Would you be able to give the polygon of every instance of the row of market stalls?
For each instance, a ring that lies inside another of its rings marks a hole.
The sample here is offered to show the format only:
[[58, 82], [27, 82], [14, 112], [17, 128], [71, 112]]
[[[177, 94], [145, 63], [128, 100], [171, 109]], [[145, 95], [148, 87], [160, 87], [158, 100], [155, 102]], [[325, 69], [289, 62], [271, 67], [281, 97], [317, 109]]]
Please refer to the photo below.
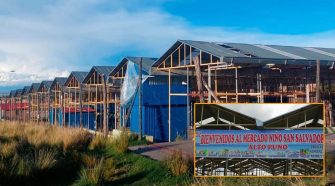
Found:
[[[185, 113], [185, 114], [172, 120], [172, 124], [169, 132], [167, 117], [168, 100], [167, 89], [168, 80], [165, 73], [151, 72], [151, 67], [157, 58], [135, 57], [126, 57], [116, 66], [93, 66], [88, 72], [72, 71], [68, 77], [57, 77], [52, 81], [43, 81], [40, 83], [34, 83], [30, 86], [26, 86], [22, 89], [11, 91], [9, 95], [1, 97], [1, 119], [26, 122], [47, 123], [64, 127], [81, 127], [96, 131], [103, 131], [103, 127], [104, 118], [106, 118], [109, 131], [123, 127], [129, 128], [131, 132], [139, 133], [139, 73], [140, 69], [139, 64], [142, 63], [142, 100], [143, 126], [142, 130], [144, 135], [152, 136], [155, 141], [168, 141], [175, 138], [179, 135], [186, 137], [187, 127], [186, 121], [186, 99], [182, 98], [177, 99], [171, 102], [171, 107], [175, 108], [174, 114]], [[176, 76], [171, 88], [177, 91], [186, 91], [185, 85], [182, 85], [181, 78]], [[106, 92], [106, 99], [103, 97]]]
[[[184, 40], [178, 40], [159, 58], [126, 57], [115, 66], [94, 66], [87, 72], [71, 72], [69, 77], [58, 77], [53, 80], [36, 83], [19, 90], [13, 90], [6, 96], [1, 98], [1, 119], [40, 122], [48, 122], [54, 125], [80, 127], [85, 127], [92, 130], [102, 130], [104, 121], [107, 120], [109, 130], [125, 126], [135, 133], [139, 131], [138, 118], [142, 110], [142, 134], [150, 135], [159, 141], [173, 141], [177, 135], [189, 138], [193, 133], [193, 104], [199, 102], [222, 102], [226, 103], [269, 102], [285, 103], [314, 102], [324, 102], [326, 106], [326, 126], [334, 126], [335, 81], [334, 71], [335, 49], [314, 47], [301, 47], [270, 45], [257, 45], [237, 43], [226, 43]], [[139, 71], [142, 60], [142, 67]]]

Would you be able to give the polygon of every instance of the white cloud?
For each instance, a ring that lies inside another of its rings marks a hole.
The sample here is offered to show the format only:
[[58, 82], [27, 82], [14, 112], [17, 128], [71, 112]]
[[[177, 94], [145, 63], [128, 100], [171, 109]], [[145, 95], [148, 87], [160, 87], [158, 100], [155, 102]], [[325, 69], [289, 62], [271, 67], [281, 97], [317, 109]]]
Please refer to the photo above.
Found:
[[[29, 83], [68, 74], [72, 70], [88, 70], [92, 65], [107, 64], [106, 59], [115, 57], [111, 64], [117, 64], [121, 53], [128, 55], [160, 56], [170, 45], [178, 39], [188, 39], [218, 41], [275, 44], [335, 47], [335, 31], [305, 35], [284, 35], [268, 34], [253, 30], [241, 32], [230, 28], [210, 27], [197, 27], [182, 18], [170, 14], [159, 8], [161, 1], [137, 1], [77, 0], [44, 1], [40, 0], [27, 3], [22, 0], [0, 1], [0, 73], [0, 86]], [[8, 71], [15, 70], [14, 74]]]

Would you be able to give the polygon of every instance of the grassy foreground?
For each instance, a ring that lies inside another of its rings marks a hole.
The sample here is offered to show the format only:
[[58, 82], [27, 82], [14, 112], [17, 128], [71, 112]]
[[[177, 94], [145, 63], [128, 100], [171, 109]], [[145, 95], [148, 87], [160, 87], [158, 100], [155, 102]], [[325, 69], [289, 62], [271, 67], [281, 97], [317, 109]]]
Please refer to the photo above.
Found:
[[128, 151], [128, 145], [134, 144], [138, 144], [136, 137], [127, 135], [126, 132], [121, 132], [119, 137], [111, 139], [106, 139], [101, 136], [95, 136], [82, 129], [62, 128], [43, 125], [0, 122], [0, 185], [175, 185], [184, 181], [188, 177], [188, 173], [178, 175], [174, 176], [164, 163], [146, 158]]
[[[179, 152], [174, 153], [163, 162], [159, 162], [128, 151], [127, 149], [129, 145], [135, 145], [143, 142], [139, 142], [134, 135], [129, 135], [123, 131], [118, 137], [105, 139], [101, 136], [95, 136], [82, 129], [62, 128], [43, 125], [0, 122], [0, 185], [200, 185], [255, 185], [259, 186], [266, 185], [302, 185], [325, 185], [327, 178], [304, 179], [242, 178], [206, 179], [194, 179], [192, 175], [192, 163], [187, 159], [183, 158]], [[334, 159], [330, 159], [328, 163], [330, 170], [334, 170]]]

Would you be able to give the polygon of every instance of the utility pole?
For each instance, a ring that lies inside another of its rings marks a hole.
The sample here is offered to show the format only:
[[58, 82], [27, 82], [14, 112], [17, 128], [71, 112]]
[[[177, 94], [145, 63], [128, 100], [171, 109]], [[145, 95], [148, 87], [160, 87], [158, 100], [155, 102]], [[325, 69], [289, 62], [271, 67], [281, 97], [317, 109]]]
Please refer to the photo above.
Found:
[[198, 56], [194, 56], [196, 57], [193, 57], [193, 59], [195, 67], [196, 76], [197, 82], [198, 95], [199, 95], [200, 102], [204, 102], [204, 97], [202, 79], [201, 69], [199, 57]]
[[78, 80], [79, 84], [80, 91], [79, 94], [79, 102], [80, 116], [79, 120], [81, 121], [79, 121], [80, 127], [81, 128], [83, 128], [83, 122], [82, 117], [83, 119], [82, 111], [83, 107], [82, 100], [82, 90], [83, 92], [82, 87], [82, 82], [81, 84]]
[[[52, 124], [50, 122], [50, 117], [48, 117], [50, 112], [51, 104], [51, 87], [49, 87], [48, 92], [48, 98], [47, 96], [48, 100], [48, 112], [47, 110], [46, 115], [47, 121], [50, 123], [48, 124]], [[22, 98], [21, 101], [22, 103]]]
[[321, 100], [320, 99], [320, 61], [321, 60], [317, 59], [316, 64], [316, 101], [318, 104]]
[[142, 138], [142, 57], [140, 58], [139, 71], [139, 138], [137, 139], [141, 140]]
[[0, 120], [2, 120], [2, 97], [0, 97]]
[[102, 75], [103, 87], [103, 128], [104, 136], [107, 137], [108, 135], [108, 131], [107, 114], [107, 92], [106, 79], [105, 74]]

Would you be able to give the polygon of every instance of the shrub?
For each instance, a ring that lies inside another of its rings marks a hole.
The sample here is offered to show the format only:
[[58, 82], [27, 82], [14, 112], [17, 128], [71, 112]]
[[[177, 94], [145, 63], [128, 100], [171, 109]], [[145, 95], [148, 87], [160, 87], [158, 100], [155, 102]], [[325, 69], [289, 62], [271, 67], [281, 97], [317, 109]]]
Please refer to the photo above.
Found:
[[129, 135], [129, 140], [132, 141], [137, 141], [138, 139], [138, 134], [132, 133]]
[[104, 159], [100, 159], [102, 160], [99, 160], [97, 164], [96, 163], [93, 167], [89, 167], [83, 168], [80, 172], [80, 177], [73, 185], [77, 186], [82, 186], [97, 185], [101, 185], [103, 181], [104, 171]]
[[129, 138], [128, 133], [125, 128], [122, 128], [120, 133], [119, 136], [114, 137], [113, 142], [113, 146], [114, 144], [115, 150], [119, 153], [123, 153], [127, 152], [129, 144]]
[[92, 141], [90, 143], [89, 148], [93, 150], [98, 149], [96, 150], [100, 150], [106, 148], [106, 147], [108, 143], [108, 138], [103, 137], [105, 136], [99, 135], [95, 135], [97, 136], [93, 137]]
[[215, 178], [214, 179], [210, 178], [195, 178], [195, 179], [190, 181], [186, 181], [187, 185], [196, 186], [210, 185], [217, 186], [222, 186], [224, 185], [222, 180]]
[[191, 164], [190, 158], [184, 158], [181, 150], [177, 150], [179, 151], [175, 151], [165, 159], [164, 163], [169, 170], [171, 171], [172, 175], [177, 176], [187, 173], [191, 168], [192, 162]]
[[[86, 150], [89, 145], [92, 139], [92, 135], [86, 131], [77, 129], [71, 129], [67, 128], [62, 132], [57, 134], [60, 139], [63, 139], [64, 149], [64, 151], [75, 150]], [[63, 129], [59, 129], [57, 130], [61, 130]]]
[[54, 127], [47, 125], [37, 125], [33, 123], [21, 124], [13, 122], [9, 123], [5, 123], [0, 125], [0, 133], [3, 138], [7, 138], [16, 139], [22, 138], [26, 139], [31, 144], [38, 147], [39, 146], [45, 144], [52, 146], [56, 146], [66, 151], [73, 150], [83, 150], [87, 148], [91, 140], [92, 136], [89, 132], [80, 129], [70, 128], [64, 128]]
[[181, 141], [185, 140], [184, 139], [181, 135], [177, 135], [175, 139], [176, 142]]
[[330, 172], [327, 176], [328, 181], [331, 182], [335, 182], [335, 172]]
[[30, 153], [23, 156], [23, 157], [18, 154], [15, 154], [11, 162], [11, 171], [12, 175], [30, 176], [32, 176], [31, 175], [33, 171], [33, 162], [30, 160], [33, 160], [33, 156], [32, 158]]
[[97, 164], [98, 164], [99, 159], [98, 159], [97, 155], [92, 154], [86, 155], [88, 154], [84, 154], [82, 157], [82, 161], [85, 167], [87, 167], [91, 168], [95, 166]]
[[[87, 169], [82, 169], [82, 173], [83, 178], [87, 179], [87, 176], [92, 177], [92, 175], [96, 175], [92, 173], [92, 172], [102, 160], [98, 158], [98, 155], [90, 154], [92, 155], [86, 155], [86, 154], [82, 156], [83, 163], [85, 168]], [[105, 181], [112, 181], [116, 171], [116, 164], [114, 159], [113, 158], [109, 158], [104, 160], [103, 159], [103, 163], [100, 168], [102, 168], [98, 170], [103, 172], [101, 172], [102, 176], [102, 179]]]
[[56, 159], [57, 151], [56, 151], [53, 149], [47, 148], [43, 148], [45, 149], [40, 149], [35, 151], [35, 160], [34, 165], [35, 163], [35, 168], [39, 170], [43, 170], [52, 168], [56, 163]]
[[108, 181], [108, 182], [112, 181], [116, 172], [116, 163], [114, 159], [113, 158], [109, 158], [105, 160], [103, 171], [103, 175], [104, 181]]
[[10, 166], [6, 169], [10, 170], [10, 174], [13, 175], [31, 176], [37, 172], [40, 172], [49, 169], [53, 168], [56, 164], [57, 162], [57, 158], [56, 160], [57, 153], [58, 152], [53, 149], [47, 148], [44, 148], [40, 149], [34, 149], [36, 150], [30, 149], [25, 150], [27, 151], [22, 151], [22, 148], [20, 153], [15, 153], [13, 157], [10, 162], [11, 162]]
[[3, 157], [8, 157], [13, 156], [14, 152], [15, 153], [17, 145], [17, 141], [12, 141], [7, 143], [1, 144], [0, 145], [0, 155], [5, 156]]

